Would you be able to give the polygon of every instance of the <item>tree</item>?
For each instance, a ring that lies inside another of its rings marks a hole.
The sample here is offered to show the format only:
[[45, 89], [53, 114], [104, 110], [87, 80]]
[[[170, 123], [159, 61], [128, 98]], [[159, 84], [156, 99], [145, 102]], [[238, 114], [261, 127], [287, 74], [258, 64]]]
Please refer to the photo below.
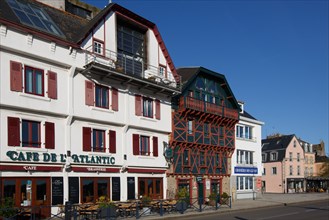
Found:
[[329, 177], [329, 157], [326, 157], [326, 158], [320, 169], [320, 176], [323, 177]]

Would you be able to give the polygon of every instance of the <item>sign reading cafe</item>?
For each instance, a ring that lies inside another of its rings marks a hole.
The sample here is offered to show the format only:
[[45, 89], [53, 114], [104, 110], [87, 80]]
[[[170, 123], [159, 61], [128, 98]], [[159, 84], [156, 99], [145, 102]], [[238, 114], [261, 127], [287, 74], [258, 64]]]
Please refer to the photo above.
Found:
[[[37, 152], [23, 152], [9, 151], [5, 154], [13, 161], [26, 162], [40, 162], [38, 161], [45, 162], [56, 162], [65, 163], [67, 158], [66, 154], [60, 154], [58, 155], [54, 153], [44, 153], [40, 154]], [[115, 163], [115, 159], [114, 157], [104, 156], [96, 156], [80, 155], [74, 154], [70, 157], [72, 158], [72, 162], [76, 163], [91, 164], [97, 164], [114, 165]]]

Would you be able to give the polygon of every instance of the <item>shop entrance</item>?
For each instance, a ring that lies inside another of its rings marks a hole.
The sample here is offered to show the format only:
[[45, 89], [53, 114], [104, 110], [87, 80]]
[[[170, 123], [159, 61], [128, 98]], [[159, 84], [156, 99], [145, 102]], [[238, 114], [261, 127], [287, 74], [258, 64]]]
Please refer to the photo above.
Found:
[[17, 207], [34, 207], [30, 210], [41, 218], [45, 218], [50, 216], [50, 178], [2, 178], [2, 194], [5, 199], [12, 199]]
[[198, 182], [198, 204], [203, 204], [204, 202], [204, 185], [203, 181], [199, 181], [201, 182]]

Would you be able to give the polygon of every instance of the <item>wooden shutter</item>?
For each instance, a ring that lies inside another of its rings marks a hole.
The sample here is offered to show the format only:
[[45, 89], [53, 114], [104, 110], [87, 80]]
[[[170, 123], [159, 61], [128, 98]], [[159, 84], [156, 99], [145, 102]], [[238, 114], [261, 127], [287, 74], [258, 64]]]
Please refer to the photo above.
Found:
[[161, 115], [160, 108], [160, 101], [159, 100], [155, 100], [156, 108], [156, 116], [155, 114], [156, 119], [160, 120], [160, 113]]
[[8, 117], [8, 122], [7, 120], [8, 126], [8, 146], [20, 146], [20, 118]]
[[15, 91], [22, 92], [23, 79], [22, 74], [22, 64], [18, 62], [12, 61], [10, 61], [10, 85], [11, 91]]
[[116, 88], [112, 88], [112, 110], [114, 111], [118, 111], [118, 90]]
[[86, 80], [85, 83], [85, 104], [89, 106], [93, 106], [94, 104], [94, 83], [90, 81]]
[[45, 148], [48, 149], [55, 149], [55, 124], [50, 122], [45, 122]]
[[142, 104], [142, 97], [139, 95], [135, 95], [135, 113], [137, 116], [141, 116], [142, 114], [142, 108], [141, 110]]
[[89, 127], [83, 127], [83, 151], [91, 151], [91, 128]]
[[139, 155], [139, 135], [137, 134], [133, 134], [133, 155]]
[[109, 133], [109, 152], [112, 153], [116, 153], [116, 131], [110, 130]]
[[57, 73], [49, 71], [48, 72], [48, 97], [52, 99], [57, 99]]
[[158, 157], [158, 137], [153, 137], [153, 156]]

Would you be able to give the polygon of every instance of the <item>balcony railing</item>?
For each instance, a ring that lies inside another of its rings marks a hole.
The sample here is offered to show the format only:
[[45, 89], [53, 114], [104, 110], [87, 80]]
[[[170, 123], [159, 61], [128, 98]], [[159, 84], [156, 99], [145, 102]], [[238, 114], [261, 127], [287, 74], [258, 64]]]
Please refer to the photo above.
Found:
[[224, 117], [238, 119], [238, 111], [234, 109], [232, 109], [219, 105], [212, 103], [207, 102], [202, 100], [196, 99], [192, 97], [181, 97], [180, 102], [180, 108], [183, 108], [195, 110], [202, 112], [218, 115]]
[[143, 58], [139, 56], [134, 55], [127, 55], [123, 53], [119, 53], [109, 50], [105, 50], [103, 54], [98, 54], [93, 52], [93, 47], [91, 46], [85, 50], [85, 65], [94, 64], [101, 64], [109, 68], [109, 70], [113, 70], [121, 74], [124, 74], [128, 76], [149, 81], [149, 82], [163, 86], [169, 87], [181, 91], [181, 77], [174, 78], [172, 72], [168, 70], [162, 71], [161, 67], [152, 66], [145, 62]]

